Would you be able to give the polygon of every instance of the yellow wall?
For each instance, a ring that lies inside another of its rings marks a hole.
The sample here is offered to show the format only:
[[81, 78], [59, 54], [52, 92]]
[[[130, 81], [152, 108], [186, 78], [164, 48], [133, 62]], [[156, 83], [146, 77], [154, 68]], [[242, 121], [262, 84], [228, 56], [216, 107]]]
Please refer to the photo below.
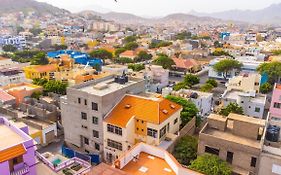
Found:
[[43, 144], [43, 142], [42, 131], [38, 131], [38, 132], [31, 134], [30, 133], [30, 137], [32, 137], [34, 139], [38, 137], [40, 137], [40, 143], [38, 144]]

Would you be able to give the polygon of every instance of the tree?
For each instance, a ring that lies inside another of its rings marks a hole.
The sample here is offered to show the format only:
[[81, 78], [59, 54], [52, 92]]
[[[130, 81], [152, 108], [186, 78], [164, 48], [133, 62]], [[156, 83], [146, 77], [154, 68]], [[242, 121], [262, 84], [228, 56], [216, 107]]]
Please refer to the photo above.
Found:
[[145, 65], [143, 64], [130, 64], [129, 63], [128, 68], [134, 70], [132, 71], [138, 72], [144, 69], [145, 69]]
[[281, 75], [281, 62], [274, 61], [276, 62], [265, 63], [261, 64], [257, 69], [257, 71], [261, 74], [267, 74], [268, 78], [269, 78], [269, 82], [272, 84], [276, 83]]
[[125, 44], [124, 48], [127, 50], [136, 50], [134, 49], [138, 48], [138, 44], [135, 42], [130, 42], [126, 44]]
[[150, 49], [157, 48], [165, 47], [169, 46], [173, 44], [172, 42], [165, 41], [159, 40], [161, 41], [152, 41], [149, 46]]
[[32, 93], [31, 98], [35, 98], [35, 99], [39, 100], [39, 99], [42, 94], [40, 91], [36, 91]]
[[34, 79], [33, 79], [32, 83], [39, 86], [43, 86], [49, 81], [46, 79], [36, 78]]
[[181, 89], [187, 89], [187, 86], [185, 82], [180, 82], [176, 84], [173, 88], [173, 90], [177, 91]]
[[182, 40], [189, 39], [191, 38], [192, 34], [191, 32], [184, 31], [182, 32], [181, 32], [177, 34], [176, 34], [175, 38], [178, 40]]
[[214, 43], [214, 47], [217, 48], [222, 48], [223, 46], [219, 41], [215, 41]]
[[187, 74], [184, 79], [184, 83], [191, 88], [192, 88], [193, 85], [199, 84], [200, 80], [198, 76], [191, 74]]
[[183, 108], [180, 115], [181, 115], [181, 127], [185, 126], [193, 117], [197, 116], [197, 115], [199, 111], [194, 103], [183, 98], [169, 95], [165, 98], [176, 103], [182, 106]]
[[189, 168], [193, 170], [198, 171], [207, 175], [231, 175], [232, 171], [230, 166], [228, 165], [226, 161], [221, 160], [218, 156], [209, 154], [205, 154], [201, 156], [200, 156], [195, 160], [193, 161], [189, 167]]
[[95, 58], [99, 58], [104, 60], [107, 59], [112, 59], [113, 57], [112, 53], [104, 49], [97, 49], [99, 50], [95, 50], [90, 53], [90, 56]]
[[281, 50], [274, 50], [273, 53], [275, 55], [281, 55]]
[[273, 87], [270, 83], [267, 82], [263, 84], [260, 86], [260, 91], [262, 94], [266, 94], [272, 91]]
[[164, 54], [160, 54], [157, 59], [153, 61], [154, 64], [162, 66], [164, 69], [171, 69], [172, 65], [173, 65], [175, 64], [173, 60], [171, 58]]
[[214, 87], [217, 87], [218, 85], [217, 81], [213, 79], [208, 79], [206, 82], [206, 84], [210, 84]]
[[231, 113], [233, 113], [243, 115], [244, 113], [243, 108], [236, 103], [229, 103], [226, 107], [222, 108], [220, 112], [219, 113], [220, 115], [227, 116]]
[[211, 92], [213, 90], [214, 86], [211, 84], [208, 83], [204, 84], [202, 87], [201, 85], [200, 91], [205, 92]]
[[60, 81], [54, 80], [49, 80], [45, 85], [44, 83], [43, 89], [44, 87], [44, 91], [48, 92], [52, 92], [58, 94], [65, 95], [66, 93], [67, 84]]
[[243, 65], [243, 64], [236, 60], [230, 59], [224, 59], [220, 61], [213, 66], [214, 70], [218, 72], [222, 73], [223, 76], [226, 81], [227, 77], [231, 71], [235, 69], [236, 70], [240, 70]]
[[197, 156], [197, 151], [198, 141], [195, 137], [189, 136], [183, 136], [175, 146], [173, 153], [174, 156], [179, 162], [180, 163], [187, 166], [190, 165], [191, 161], [195, 160]]
[[115, 56], [118, 57], [119, 57], [120, 54], [126, 51], [126, 49], [122, 47], [115, 50]]
[[49, 61], [45, 52], [39, 52], [39, 53], [35, 55], [31, 61], [31, 65], [45, 65], [49, 64]]
[[128, 36], [124, 38], [124, 42], [126, 43], [135, 42], [137, 40], [137, 36], [133, 36], [135, 35], [131, 36]]
[[17, 47], [16, 47], [12, 45], [5, 45], [2, 47], [3, 51], [8, 52], [13, 52], [17, 51]]
[[133, 60], [131, 58], [123, 57], [119, 57], [114, 59], [115, 63], [123, 64], [132, 63], [133, 63]]
[[19, 33], [24, 31], [25, 29], [21, 26], [17, 25], [16, 28], [16, 33], [19, 34]]
[[42, 31], [42, 29], [38, 28], [33, 28], [29, 30], [34, 36], [35, 36], [39, 35]]
[[152, 57], [152, 55], [147, 53], [146, 51], [140, 51], [137, 56], [134, 60], [136, 61], [134, 62], [140, 62], [150, 60]]

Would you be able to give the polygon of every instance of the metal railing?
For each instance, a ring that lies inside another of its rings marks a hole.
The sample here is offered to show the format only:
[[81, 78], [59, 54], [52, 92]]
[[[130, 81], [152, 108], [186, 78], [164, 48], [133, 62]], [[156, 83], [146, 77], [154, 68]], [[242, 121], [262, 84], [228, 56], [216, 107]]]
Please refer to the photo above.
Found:
[[24, 163], [22, 168], [19, 169], [12, 172], [11, 171], [11, 175], [23, 175], [28, 173], [29, 171], [29, 166], [28, 165]]

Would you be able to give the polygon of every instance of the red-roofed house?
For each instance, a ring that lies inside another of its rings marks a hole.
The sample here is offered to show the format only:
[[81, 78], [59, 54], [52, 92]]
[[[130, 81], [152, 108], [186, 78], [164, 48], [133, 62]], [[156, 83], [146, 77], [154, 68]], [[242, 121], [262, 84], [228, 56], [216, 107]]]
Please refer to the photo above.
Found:
[[119, 57], [124, 57], [134, 59], [137, 55], [137, 53], [136, 52], [131, 50], [128, 50], [124, 52], [119, 55]]
[[174, 70], [181, 72], [188, 73], [188, 72], [191, 73], [197, 72], [201, 70], [201, 66], [196, 60], [192, 59], [189, 59], [175, 58], [176, 57], [172, 58], [175, 63], [174, 67], [173, 65]]
[[7, 105], [12, 105], [16, 103], [16, 101], [15, 97], [12, 96], [6, 92], [2, 90], [0, 90], [0, 106]]

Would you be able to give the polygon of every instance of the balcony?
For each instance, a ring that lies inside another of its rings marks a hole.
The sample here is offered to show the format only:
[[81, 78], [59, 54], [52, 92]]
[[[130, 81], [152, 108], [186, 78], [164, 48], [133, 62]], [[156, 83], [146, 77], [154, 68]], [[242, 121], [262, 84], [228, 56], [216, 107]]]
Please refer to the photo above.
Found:
[[17, 169], [12, 172], [11, 171], [11, 175], [23, 175], [29, 173], [29, 169], [28, 165], [27, 165], [24, 163], [19, 166], [17, 165], [13, 168]]

